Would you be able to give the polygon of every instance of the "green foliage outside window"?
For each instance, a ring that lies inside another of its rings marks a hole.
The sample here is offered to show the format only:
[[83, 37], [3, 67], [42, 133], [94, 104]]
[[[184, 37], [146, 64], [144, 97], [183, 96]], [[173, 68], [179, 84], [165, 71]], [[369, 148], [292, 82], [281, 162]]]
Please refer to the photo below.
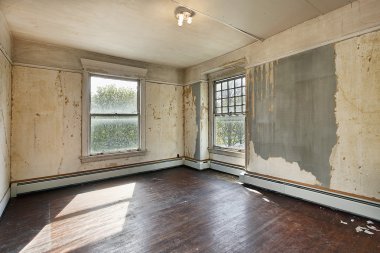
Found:
[[[108, 153], [124, 151], [139, 148], [139, 131], [137, 101], [137, 89], [133, 89], [128, 87], [118, 87], [112, 84], [97, 87], [96, 93], [91, 96], [91, 154], [102, 153]], [[135, 114], [133, 115], [116, 115], [118, 114]]]
[[244, 116], [219, 116], [215, 118], [215, 145], [220, 147], [241, 149], [245, 149], [245, 134], [244, 127], [245, 123], [244, 120]]

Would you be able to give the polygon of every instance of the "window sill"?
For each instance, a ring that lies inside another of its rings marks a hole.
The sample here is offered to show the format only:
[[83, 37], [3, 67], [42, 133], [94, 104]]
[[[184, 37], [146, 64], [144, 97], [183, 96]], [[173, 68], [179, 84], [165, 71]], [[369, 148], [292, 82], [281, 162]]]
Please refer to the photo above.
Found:
[[241, 158], [245, 158], [245, 153], [244, 151], [240, 151], [232, 149], [227, 149], [219, 148], [213, 147], [215, 148], [209, 148], [208, 151], [213, 154], [223, 155], [228, 156]]
[[120, 153], [99, 154], [94, 155], [82, 156], [80, 158], [82, 163], [94, 162], [99, 161], [111, 160], [115, 159], [119, 159], [137, 156], [142, 156], [146, 155], [147, 151], [148, 150], [134, 150], [136, 151], [131, 151]]

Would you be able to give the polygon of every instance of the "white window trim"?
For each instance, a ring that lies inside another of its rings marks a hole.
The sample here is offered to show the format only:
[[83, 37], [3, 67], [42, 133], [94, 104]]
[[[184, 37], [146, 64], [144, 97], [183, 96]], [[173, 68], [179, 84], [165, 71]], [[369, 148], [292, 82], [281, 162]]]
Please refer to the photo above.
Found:
[[[225, 148], [214, 145], [214, 130], [215, 132], [214, 123], [214, 82], [219, 80], [237, 76], [241, 75], [245, 75], [246, 83], [246, 90], [247, 88], [247, 79], [246, 74], [244, 69], [237, 67], [238, 68], [229, 69], [210, 74], [208, 75], [209, 83], [209, 102], [210, 100], [209, 107], [209, 147], [208, 149], [210, 153], [228, 156], [244, 158], [245, 156], [245, 150], [230, 148]], [[246, 122], [245, 121], [244, 127], [245, 125], [245, 136], [247, 136]], [[246, 116], [244, 120], [246, 121]]]
[[[145, 137], [146, 133], [145, 128], [145, 123], [146, 119], [145, 114], [145, 92], [146, 88], [145, 79], [147, 73], [147, 69], [139, 68], [128, 66], [91, 60], [85, 59], [81, 59], [83, 70], [82, 99], [82, 155], [80, 158], [82, 163], [125, 158], [135, 156], [142, 156], [146, 154], [146, 142]], [[91, 75], [103, 76], [112, 78], [130, 79], [139, 81], [139, 106], [138, 104], [139, 112], [139, 130], [140, 146], [138, 150], [101, 154], [90, 155], [90, 102], [91, 86], [90, 79]]]

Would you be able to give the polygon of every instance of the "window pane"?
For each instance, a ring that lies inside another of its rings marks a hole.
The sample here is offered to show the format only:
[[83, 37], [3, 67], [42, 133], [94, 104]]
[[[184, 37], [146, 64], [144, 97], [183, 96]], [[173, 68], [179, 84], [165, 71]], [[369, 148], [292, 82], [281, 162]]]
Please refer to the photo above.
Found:
[[240, 79], [236, 79], [235, 82], [235, 87], [241, 87], [241, 79], [239, 78]]
[[242, 103], [242, 97], [235, 97], [236, 105], [241, 105]]
[[228, 99], [222, 99], [222, 106], [228, 106]]
[[228, 107], [223, 107], [222, 109], [222, 113], [228, 113]]
[[217, 108], [221, 107], [221, 100], [216, 100], [216, 104], [215, 102], [216, 109]]
[[216, 99], [220, 99], [221, 97], [221, 92], [216, 92]]
[[116, 152], [125, 151], [133, 149], [138, 149], [139, 145], [138, 117], [136, 116], [125, 117], [115, 116], [91, 116], [91, 147], [90, 154], [103, 153], [109, 153]]
[[134, 114], [138, 114], [137, 103], [137, 97], [138, 81], [134, 81], [118, 79], [109, 78], [96, 76], [91, 76], [91, 113], [115, 113]]
[[222, 89], [224, 90], [228, 89], [227, 82], [223, 82], [222, 85]]
[[216, 91], [220, 91], [221, 89], [221, 83], [217, 83], [216, 86]]
[[230, 98], [229, 101], [229, 106], [234, 106], [235, 104], [235, 99], [234, 98]]
[[230, 80], [228, 83], [229, 90], [230, 89], [232, 88], [233, 90], [234, 86], [234, 80]]
[[226, 148], [245, 149], [245, 145], [244, 143], [245, 137], [244, 124], [244, 118], [243, 114], [238, 116], [215, 116], [214, 146], [217, 146]]
[[228, 96], [228, 90], [224, 90], [226, 91], [222, 91], [222, 96], [223, 98], [227, 98]]
[[241, 88], [237, 88], [235, 91], [235, 95], [238, 96], [242, 95], [241, 90]]

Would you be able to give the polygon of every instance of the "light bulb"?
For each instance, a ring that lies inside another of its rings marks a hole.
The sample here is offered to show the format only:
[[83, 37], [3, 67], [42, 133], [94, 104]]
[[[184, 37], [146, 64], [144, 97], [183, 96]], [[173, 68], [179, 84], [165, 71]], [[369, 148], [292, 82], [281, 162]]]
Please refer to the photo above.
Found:
[[184, 19], [184, 15], [185, 14], [181, 13], [177, 15], [178, 21], [178, 26], [182, 26]]
[[190, 24], [192, 23], [192, 17], [189, 16], [187, 19], [187, 23]]

